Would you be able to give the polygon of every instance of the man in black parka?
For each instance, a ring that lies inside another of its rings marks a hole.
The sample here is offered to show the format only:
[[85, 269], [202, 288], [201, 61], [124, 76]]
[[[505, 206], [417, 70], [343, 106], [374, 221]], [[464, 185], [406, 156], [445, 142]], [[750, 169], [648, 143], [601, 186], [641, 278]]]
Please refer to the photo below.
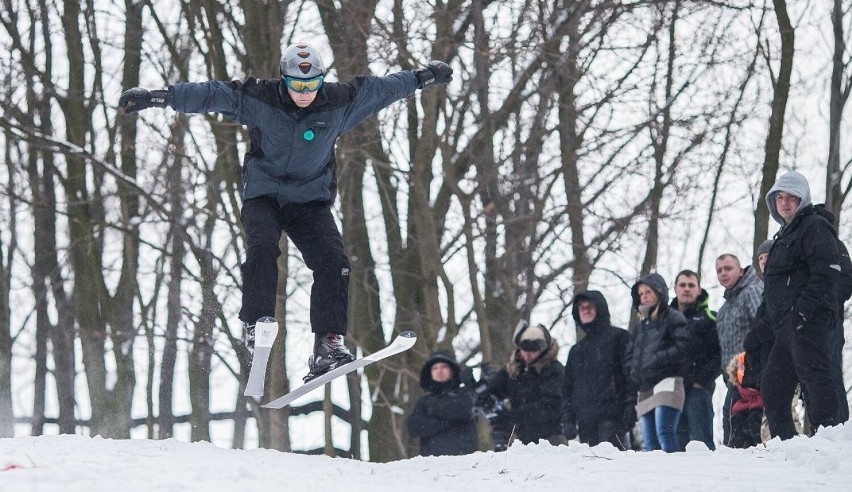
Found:
[[703, 442], [709, 449], [715, 450], [715, 443], [713, 437], [713, 420], [714, 414], [712, 398], [721, 363], [721, 349], [716, 324], [716, 315], [709, 307], [709, 296], [706, 290], [701, 287], [699, 275], [692, 270], [683, 270], [676, 276], [675, 289], [676, 296], [671, 303], [671, 307], [681, 312], [687, 320], [687, 331], [690, 342], [690, 353], [683, 371], [685, 398], [683, 411], [679, 422], [678, 439], [683, 451], [689, 442], [695, 440]]
[[602, 293], [594, 290], [577, 294], [573, 300], [572, 315], [577, 326], [585, 332], [585, 336], [570, 349], [564, 371], [562, 399], [562, 430], [567, 439], [578, 437], [581, 442], [594, 446], [606, 440], [621, 450], [626, 450], [626, 435], [635, 423], [636, 392], [629, 387], [627, 370], [629, 337], [628, 331], [611, 325], [608, 304]]
[[454, 357], [447, 351], [436, 351], [426, 361], [421, 371], [420, 384], [427, 393], [417, 401], [406, 422], [409, 437], [420, 439], [420, 454], [424, 456], [461, 455], [476, 452], [478, 443], [474, 410], [474, 395], [470, 390], [461, 387], [460, 368]]
[[300, 252], [306, 265], [314, 274], [311, 295], [310, 320], [315, 339], [307, 381], [355, 358], [343, 343], [347, 328], [349, 265], [342, 238], [331, 211], [336, 194], [335, 144], [338, 136], [396, 101], [409, 97], [418, 89], [450, 83], [453, 70], [444, 62], [432, 61], [424, 68], [378, 76], [359, 76], [345, 83], [327, 82], [325, 65], [317, 49], [307, 44], [299, 43], [285, 48], [280, 61], [280, 79], [262, 80], [250, 77], [242, 81], [210, 81], [198, 83], [175, 83], [164, 90], [128, 89], [120, 96], [119, 106], [128, 114], [152, 107], [170, 107], [182, 113], [217, 113], [247, 127], [250, 143], [242, 171], [242, 200], [241, 221], [244, 225], [247, 243], [246, 258], [242, 266], [242, 306], [239, 317], [243, 324], [246, 349], [253, 353], [256, 321], [274, 317], [278, 271], [279, 239], [284, 231]]
[[831, 378], [829, 333], [837, 319], [839, 282], [841, 267], [836, 232], [822, 208], [812, 205], [808, 181], [798, 171], [781, 175], [765, 197], [771, 216], [781, 225], [769, 254], [764, 275], [766, 315], [776, 337], [761, 382], [761, 388], [771, 435], [789, 439], [796, 435], [789, 407], [797, 382], [801, 382], [808, 396], [806, 402], [813, 429], [837, 424], [837, 394]]

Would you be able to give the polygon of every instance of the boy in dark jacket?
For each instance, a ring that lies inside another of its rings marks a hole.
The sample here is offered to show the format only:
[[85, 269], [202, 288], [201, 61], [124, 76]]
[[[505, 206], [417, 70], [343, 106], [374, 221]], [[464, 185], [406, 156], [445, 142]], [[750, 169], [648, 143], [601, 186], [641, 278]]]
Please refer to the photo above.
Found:
[[568, 440], [578, 437], [581, 442], [594, 446], [606, 440], [621, 450], [626, 450], [626, 434], [636, 421], [635, 402], [636, 393], [629, 388], [627, 371], [629, 334], [626, 330], [611, 326], [607, 301], [599, 291], [588, 291], [574, 296], [572, 314], [575, 322], [585, 333], [585, 337], [570, 349], [564, 371], [562, 401], [562, 430]]
[[424, 456], [459, 455], [469, 454], [476, 451], [478, 443], [475, 418], [473, 410], [474, 400], [473, 393], [461, 387], [460, 369], [454, 357], [447, 351], [436, 351], [426, 361], [421, 371], [420, 384], [427, 393], [417, 401], [411, 414], [406, 421], [409, 436], [420, 440], [420, 454]]
[[218, 113], [247, 127], [251, 143], [242, 168], [242, 220], [247, 242], [246, 259], [241, 268], [243, 283], [242, 306], [239, 317], [243, 322], [245, 347], [253, 354], [257, 320], [274, 323], [280, 237], [283, 231], [299, 250], [314, 279], [311, 291], [310, 323], [316, 338], [305, 382], [355, 358], [343, 343], [347, 327], [348, 305], [349, 260], [331, 210], [336, 194], [335, 143], [339, 135], [352, 129], [360, 122], [396, 101], [409, 97], [418, 89], [450, 83], [453, 70], [445, 63], [433, 60], [424, 68], [382, 76], [361, 76], [344, 83], [327, 82], [325, 65], [316, 48], [302, 42], [285, 48], [280, 61], [280, 79], [264, 80], [249, 77], [244, 81], [214, 81], [174, 84], [163, 90], [129, 89], [122, 93], [118, 105], [128, 114], [152, 107], [170, 107], [182, 113]]

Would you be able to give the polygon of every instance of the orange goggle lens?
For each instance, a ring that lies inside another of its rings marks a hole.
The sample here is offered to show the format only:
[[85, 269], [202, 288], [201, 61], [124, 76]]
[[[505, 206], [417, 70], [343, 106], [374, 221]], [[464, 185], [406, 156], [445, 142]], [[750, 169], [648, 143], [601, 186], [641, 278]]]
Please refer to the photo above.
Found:
[[323, 76], [318, 76], [308, 79], [302, 79], [290, 77], [285, 77], [285, 85], [291, 90], [298, 93], [307, 92], [315, 92], [323, 85]]

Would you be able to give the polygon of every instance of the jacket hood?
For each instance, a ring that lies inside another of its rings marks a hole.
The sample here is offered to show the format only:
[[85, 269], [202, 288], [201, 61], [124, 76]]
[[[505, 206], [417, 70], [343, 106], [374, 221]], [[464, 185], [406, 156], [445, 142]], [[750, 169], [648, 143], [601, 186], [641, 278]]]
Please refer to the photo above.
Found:
[[640, 305], [638, 290], [639, 284], [645, 284], [651, 287], [657, 295], [661, 309], [668, 306], [669, 298], [668, 288], [666, 283], [662, 276], [656, 273], [652, 273], [646, 276], [641, 277], [635, 282], [631, 289], [631, 294], [633, 302], [633, 307], [636, 311]]
[[825, 204], [816, 204], [813, 208], [815, 214], [819, 215], [827, 220], [830, 224], [836, 228], [836, 218], [834, 214], [825, 207]]
[[[575, 295], [573, 299], [572, 315], [576, 325], [584, 329], [591, 328], [595, 326], [606, 326], [610, 325], [610, 313], [608, 307], [608, 303], [601, 292], [595, 290], [589, 290]], [[579, 315], [579, 304], [584, 301], [588, 301], [594, 303], [596, 310], [596, 318], [590, 323], [585, 325], [581, 323]]]
[[754, 267], [750, 265], [744, 268], [744, 274], [731, 289], [726, 289], [723, 296], [726, 300], [734, 295], [756, 283], [763, 282], [757, 275]]
[[[432, 353], [425, 362], [421, 370], [420, 381], [420, 386], [425, 390], [431, 392], [438, 392], [444, 387], [458, 387], [460, 384], [460, 367], [453, 354], [445, 350], [439, 350]], [[431, 369], [434, 364], [439, 362], [443, 362], [448, 364], [452, 370], [453, 374], [452, 378], [447, 383], [439, 383], [434, 381], [431, 376]]]
[[776, 222], [783, 226], [787, 224], [778, 212], [775, 201], [777, 193], [784, 192], [798, 197], [802, 200], [795, 213], [797, 214], [803, 209], [812, 203], [808, 180], [802, 174], [795, 171], [791, 171], [779, 177], [773, 186], [767, 194], [765, 198], [766, 203], [771, 215]]

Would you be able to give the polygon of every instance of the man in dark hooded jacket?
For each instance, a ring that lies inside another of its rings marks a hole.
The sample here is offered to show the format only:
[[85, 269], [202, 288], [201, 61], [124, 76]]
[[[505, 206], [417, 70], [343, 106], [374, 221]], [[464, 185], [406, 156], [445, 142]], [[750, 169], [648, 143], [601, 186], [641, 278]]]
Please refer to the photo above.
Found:
[[421, 371], [420, 384], [427, 393], [417, 401], [411, 414], [405, 423], [410, 437], [420, 439], [421, 456], [462, 455], [476, 452], [478, 443], [475, 417], [473, 412], [474, 400], [472, 392], [461, 387], [460, 368], [454, 357], [446, 351], [436, 351], [426, 361]]
[[629, 388], [627, 374], [629, 335], [628, 330], [611, 326], [608, 302], [599, 291], [588, 291], [575, 295], [573, 302], [572, 315], [577, 326], [585, 332], [585, 337], [572, 347], [568, 355], [563, 378], [562, 409], [562, 429], [567, 440], [579, 437], [579, 441], [594, 446], [606, 440], [621, 450], [626, 450], [626, 434], [636, 421], [635, 405], [636, 391]]
[[489, 383], [489, 388], [497, 397], [509, 399], [512, 408], [503, 412], [498, 427], [505, 429], [525, 444], [546, 440], [555, 445], [564, 443], [565, 439], [561, 431], [560, 418], [563, 366], [556, 358], [559, 348], [557, 342], [553, 340], [548, 330], [542, 325], [530, 325], [523, 320], [517, 325], [513, 337], [515, 349], [511, 354], [509, 362], [496, 375], [493, 381]]
[[801, 382], [807, 393], [806, 402], [813, 429], [837, 424], [837, 394], [831, 378], [829, 333], [837, 318], [839, 282], [841, 268], [836, 233], [823, 208], [812, 205], [808, 182], [804, 176], [794, 171], [781, 175], [765, 197], [771, 216], [781, 225], [770, 251], [764, 274], [766, 314], [776, 337], [760, 384], [771, 435], [790, 440], [796, 433], [788, 407], [797, 382]]

